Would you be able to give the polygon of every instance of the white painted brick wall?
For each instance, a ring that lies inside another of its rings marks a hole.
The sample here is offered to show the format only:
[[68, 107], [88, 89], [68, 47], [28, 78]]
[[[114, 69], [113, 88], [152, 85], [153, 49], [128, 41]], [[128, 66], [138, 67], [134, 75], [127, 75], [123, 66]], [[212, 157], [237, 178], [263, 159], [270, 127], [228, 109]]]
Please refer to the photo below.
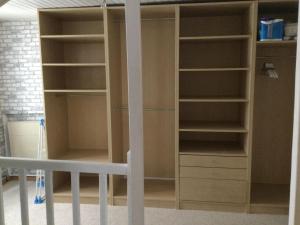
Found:
[[[19, 116], [21, 113], [23, 116], [30, 113], [30, 119], [35, 114], [41, 115], [43, 112], [42, 87], [40, 58], [40, 50], [38, 36], [38, 25], [36, 21], [20, 21], [16, 22], [1, 22], [0, 25], [0, 111], [0, 115], [7, 114]], [[2, 119], [0, 125], [0, 153], [3, 153], [4, 146], [3, 129]]]

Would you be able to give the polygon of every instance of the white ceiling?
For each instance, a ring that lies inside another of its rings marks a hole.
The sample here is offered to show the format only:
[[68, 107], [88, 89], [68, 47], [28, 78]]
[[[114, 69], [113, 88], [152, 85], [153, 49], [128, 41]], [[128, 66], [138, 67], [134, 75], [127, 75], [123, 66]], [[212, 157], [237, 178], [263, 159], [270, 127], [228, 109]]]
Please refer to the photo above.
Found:
[[[101, 4], [103, 0], [10, 0], [0, 8], [0, 20], [13, 20], [11, 21], [20, 20], [32, 20], [37, 18], [36, 8], [45, 8], [68, 7], [91, 6], [96, 6]], [[124, 0], [106, 0], [107, 4], [120, 4], [124, 3]], [[141, 0], [142, 3], [153, 2], [162, 2], [175, 1], [173, 0]], [[3, 1], [5, 2], [5, 0], [0, 0], [0, 6]]]

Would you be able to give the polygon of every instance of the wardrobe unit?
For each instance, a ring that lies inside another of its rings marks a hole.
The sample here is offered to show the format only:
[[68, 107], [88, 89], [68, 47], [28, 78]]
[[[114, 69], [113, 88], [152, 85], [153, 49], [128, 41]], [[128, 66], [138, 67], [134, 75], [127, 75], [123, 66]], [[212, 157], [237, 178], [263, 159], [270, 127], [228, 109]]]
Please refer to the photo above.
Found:
[[[288, 40], [290, 41], [272, 42], [257, 42], [256, 57], [256, 73], [254, 89], [255, 100], [254, 101], [253, 130], [251, 190], [251, 212], [280, 213], [288, 213], [289, 200], [292, 140], [293, 118], [294, 92], [295, 71], [296, 57], [296, 40]], [[264, 1], [258, 4], [258, 17], [267, 16], [278, 18], [282, 18], [286, 21], [291, 22], [297, 22], [298, 16], [298, 1], [280, 1], [276, 2], [268, 1]], [[273, 63], [276, 71], [278, 75], [277, 79], [271, 78], [267, 75], [263, 65], [266, 63]]]
[[[111, 125], [110, 114], [110, 93], [109, 76], [106, 59], [107, 32], [105, 28], [105, 19], [102, 8], [90, 8], [88, 9], [67, 9], [39, 10], [41, 50], [44, 86], [45, 114], [46, 114], [47, 130], [48, 158], [53, 159], [78, 160], [101, 162], [109, 162], [111, 158], [111, 150], [110, 129]], [[70, 174], [56, 173], [54, 176], [55, 198], [64, 201], [71, 198], [70, 185]], [[81, 182], [81, 195], [85, 201], [97, 201], [98, 178], [82, 174], [80, 178]]]
[[179, 7], [178, 38], [178, 71], [177, 81], [178, 91], [176, 113], [177, 111], [177, 120], [178, 168], [178, 189], [179, 208], [210, 208], [226, 210], [246, 210], [249, 189], [248, 164], [249, 142], [251, 137], [251, 127], [250, 120], [252, 99], [251, 98], [251, 90], [253, 78], [253, 52], [256, 26], [254, 18], [254, 3], [248, 2], [234, 2], [230, 3], [187, 5], [183, 5]]
[[[271, 213], [286, 213], [288, 209], [288, 198], [290, 170], [296, 41], [257, 42], [257, 23], [262, 15], [282, 17], [288, 21], [297, 21], [297, 1], [262, 0], [258, 1], [207, 2], [182, 4], [142, 5], [142, 51], [144, 114], [145, 187], [145, 205], [154, 207]], [[128, 125], [128, 113], [125, 17], [124, 6], [109, 6], [105, 8], [95, 7], [83, 8], [39, 9], [40, 33], [47, 134], [48, 154], [50, 159], [79, 160], [97, 162], [126, 162], [126, 155], [129, 148]], [[80, 174], [81, 203], [97, 203], [99, 198], [98, 179], [87, 174]], [[114, 205], [126, 205], [126, 176], [109, 176], [109, 202]], [[56, 173], [54, 177], [54, 199], [59, 202], [71, 202], [70, 174]], [[269, 79], [263, 66], [267, 62], [273, 62], [280, 79]]]

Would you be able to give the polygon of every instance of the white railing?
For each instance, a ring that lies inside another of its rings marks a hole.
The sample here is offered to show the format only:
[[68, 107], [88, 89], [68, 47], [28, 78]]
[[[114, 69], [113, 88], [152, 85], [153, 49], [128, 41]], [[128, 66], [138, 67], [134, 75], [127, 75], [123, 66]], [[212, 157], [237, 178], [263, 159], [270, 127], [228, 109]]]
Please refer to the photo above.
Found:
[[[46, 205], [46, 217], [47, 225], [55, 225], [54, 220], [53, 195], [53, 172], [67, 172], [71, 173], [72, 208], [73, 210], [73, 225], [80, 225], [80, 188], [79, 177], [80, 173], [99, 174], [99, 193], [100, 199], [99, 201], [100, 207], [99, 211], [100, 215], [100, 225], [108, 225], [107, 187], [107, 181], [108, 175], [127, 175], [127, 186], [128, 190], [131, 190], [131, 185], [132, 179], [130, 170], [131, 158], [130, 152], [128, 152], [128, 164], [106, 163], [108, 164], [91, 163], [74, 161], [56, 160], [37, 160], [14, 158], [0, 157], [0, 177], [2, 177], [2, 169], [14, 168], [19, 170], [20, 201], [21, 209], [21, 217], [22, 225], [29, 225], [28, 195], [26, 173], [27, 170], [45, 170], [45, 183]], [[0, 183], [0, 224], [5, 225], [5, 216], [3, 196], [2, 178]], [[128, 197], [128, 224], [132, 225], [133, 215], [131, 212], [132, 208], [132, 202], [130, 194]]]

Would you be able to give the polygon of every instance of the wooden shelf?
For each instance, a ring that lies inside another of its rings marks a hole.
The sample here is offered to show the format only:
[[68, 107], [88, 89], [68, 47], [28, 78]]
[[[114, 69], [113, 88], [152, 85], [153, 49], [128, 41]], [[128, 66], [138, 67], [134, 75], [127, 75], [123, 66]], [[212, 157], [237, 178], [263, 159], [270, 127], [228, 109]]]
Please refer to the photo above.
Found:
[[76, 7], [74, 8], [59, 8], [43, 9], [39, 9], [39, 12], [48, 15], [52, 16], [56, 18], [70, 20], [78, 20], [83, 21], [93, 19], [103, 19], [103, 9], [100, 7]]
[[243, 128], [240, 124], [236, 123], [216, 122], [208, 122], [190, 121], [181, 121], [179, 131], [184, 132], [214, 132], [233, 133], [246, 133], [248, 129]]
[[46, 93], [105, 93], [108, 91], [105, 89], [85, 89], [81, 90], [79, 89], [69, 90], [65, 89], [57, 90], [48, 89], [43, 91]]
[[179, 71], [182, 72], [217, 72], [222, 71], [220, 72], [225, 71], [247, 71], [250, 69], [246, 67], [241, 67], [239, 68], [180, 68]]
[[[144, 184], [145, 186], [144, 190], [145, 202], [145, 206], [150, 207], [171, 208], [175, 208], [175, 181], [171, 180], [145, 180]], [[123, 180], [122, 183], [119, 188], [119, 191], [115, 194], [114, 199], [114, 203], [117, 205], [126, 205], [127, 197], [127, 189], [126, 180]]]
[[279, 3], [297, 3], [300, 1], [298, 0], [258, 0], [259, 3], [268, 3], [272, 4]]
[[292, 46], [296, 47], [297, 43], [297, 41], [295, 40], [289, 40], [285, 41], [257, 41], [257, 46], [260, 47], [294, 47]]
[[219, 103], [217, 102], [224, 103], [222, 102], [227, 103], [225, 102], [231, 103], [248, 102], [248, 100], [244, 98], [225, 97], [207, 97], [203, 98], [195, 97], [184, 97], [179, 99], [179, 102], [184, 102], [188, 103], [189, 102], [191, 103], [196, 102], [194, 103], [200, 102], [198, 103], [205, 102], [214, 102]]
[[180, 141], [180, 150], [179, 150], [181, 155], [207, 155], [228, 156], [245, 156], [246, 154], [243, 149], [238, 143], [234, 142], [217, 142], [219, 141], [213, 142], [192, 141]]
[[190, 36], [180, 37], [179, 40], [185, 42], [189, 42], [206, 41], [227, 41], [242, 40], [246, 40], [250, 38], [250, 35], [223, 35], [219, 36]]
[[66, 42], [103, 42], [104, 40], [104, 35], [102, 34], [82, 34], [78, 35], [41, 35], [41, 39], [44, 40], [52, 40]]
[[109, 161], [108, 154], [108, 150], [106, 149], [95, 149], [91, 150], [70, 150], [65, 154], [58, 158], [62, 160], [67, 160], [82, 161], [95, 162], [108, 163]]
[[256, 213], [267, 213], [286, 214], [288, 213], [289, 203], [289, 192], [290, 190], [289, 185], [271, 184], [258, 184], [254, 183], [251, 187], [251, 212]]
[[42, 65], [45, 67], [104, 67], [105, 65], [105, 63], [43, 63]]
[[181, 7], [181, 11], [180, 15], [183, 17], [193, 17], [201, 15], [204, 16], [208, 16], [229, 15], [243, 12], [244, 10], [249, 8], [250, 3], [246, 1], [244, 2], [240, 1], [238, 2], [206, 2], [202, 3], [202, 2], [197, 4], [193, 3], [182, 4]]
[[[80, 176], [80, 202], [86, 204], [98, 204], [99, 202], [99, 180], [97, 176]], [[65, 183], [61, 185], [54, 189], [54, 201], [56, 202], [67, 203], [71, 203], [72, 201], [71, 183], [69, 178]]]

